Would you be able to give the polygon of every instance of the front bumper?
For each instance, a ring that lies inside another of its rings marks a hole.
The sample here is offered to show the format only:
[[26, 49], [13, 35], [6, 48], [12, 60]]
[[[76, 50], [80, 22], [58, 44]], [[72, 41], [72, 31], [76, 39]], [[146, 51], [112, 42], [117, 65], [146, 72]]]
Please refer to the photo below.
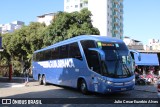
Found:
[[108, 85], [106, 88], [104, 93], [108, 93], [121, 92], [132, 90], [135, 88], [135, 84], [130, 84], [132, 85], [124, 86], [113, 86], [109, 85], [111, 86]]

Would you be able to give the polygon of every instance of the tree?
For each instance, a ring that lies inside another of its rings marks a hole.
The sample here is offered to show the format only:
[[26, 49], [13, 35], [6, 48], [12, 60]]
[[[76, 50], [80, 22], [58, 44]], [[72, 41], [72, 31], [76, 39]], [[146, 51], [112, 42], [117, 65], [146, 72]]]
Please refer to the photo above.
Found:
[[3, 34], [2, 37], [2, 46], [4, 49], [2, 53], [1, 54], [1, 58], [2, 56], [1, 60], [1, 64], [5, 64], [5, 65], [10, 63], [11, 57], [9, 49], [11, 45], [10, 43], [12, 35], [13, 34], [6, 33], [8, 34]]
[[46, 28], [45, 24], [43, 24], [36, 22], [32, 22], [27, 28], [27, 34], [26, 39], [27, 45], [23, 45], [23, 49], [27, 52], [27, 57], [30, 61], [31, 59], [34, 51], [35, 51], [39, 49], [41, 49], [41, 48], [46, 46], [47, 45], [43, 43], [45, 36], [45, 32]]
[[79, 12], [68, 13], [66, 12], [59, 12], [56, 16], [51, 24], [47, 29], [47, 31], [48, 31], [46, 35], [47, 35], [46, 37], [50, 38], [50, 44], [63, 40], [80, 35], [88, 35], [92, 34], [95, 35], [99, 35], [99, 31], [98, 29], [93, 27], [91, 17], [92, 16], [91, 12], [86, 9], [83, 9]]
[[43, 32], [45, 28], [45, 25], [37, 22], [33, 22], [28, 26], [24, 26], [20, 29], [17, 30], [12, 33], [8, 33], [3, 35], [3, 45], [6, 53], [5, 53], [8, 59], [9, 59], [13, 62], [15, 61], [19, 61], [21, 65], [21, 69], [23, 69], [24, 64], [29, 66], [31, 64], [30, 62], [34, 51], [39, 49], [43, 47], [43, 41], [44, 37]]

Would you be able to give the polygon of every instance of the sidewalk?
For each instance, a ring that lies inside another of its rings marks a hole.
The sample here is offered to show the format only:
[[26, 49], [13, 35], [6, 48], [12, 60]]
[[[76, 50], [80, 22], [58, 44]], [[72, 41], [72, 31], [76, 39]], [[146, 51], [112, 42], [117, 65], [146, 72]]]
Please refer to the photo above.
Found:
[[157, 93], [157, 90], [156, 85], [135, 85], [135, 90], [140, 91], [150, 92], [153, 93]]
[[[25, 78], [23, 77], [12, 77], [12, 79], [10, 81], [8, 77], [0, 77], [0, 82], [4, 82], [15, 83], [24, 83], [25, 82]], [[33, 81], [33, 78], [29, 78], [29, 81]]]

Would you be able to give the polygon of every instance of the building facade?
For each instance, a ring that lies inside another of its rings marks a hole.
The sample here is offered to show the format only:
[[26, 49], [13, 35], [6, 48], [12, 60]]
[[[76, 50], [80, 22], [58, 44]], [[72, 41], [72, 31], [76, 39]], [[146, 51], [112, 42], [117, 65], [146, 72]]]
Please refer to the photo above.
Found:
[[42, 15], [36, 17], [38, 18], [37, 21], [41, 23], [45, 23], [47, 26], [50, 25], [55, 16], [55, 13], [49, 13]]
[[92, 17], [92, 22], [93, 26], [99, 29], [100, 33], [100, 35], [104, 36], [108, 35], [107, 36], [116, 38], [123, 39], [123, 0], [64, 0], [64, 11], [69, 12], [79, 11], [84, 8], [88, 8], [88, 10], [90, 10], [93, 16]]
[[142, 42], [134, 39], [130, 39], [132, 38], [125, 36], [123, 39], [123, 40], [129, 49], [138, 50], [144, 50], [143, 44], [141, 43]]
[[156, 50], [154, 51], [160, 51], [160, 40], [158, 39], [149, 39], [148, 41], [148, 45], [145, 45], [144, 49], [145, 47], [145, 50], [154, 50], [152, 51]]
[[13, 22], [6, 24], [1, 24], [0, 27], [0, 33], [5, 34], [6, 33], [10, 33], [17, 29], [21, 28], [25, 23], [21, 21], [13, 21]]

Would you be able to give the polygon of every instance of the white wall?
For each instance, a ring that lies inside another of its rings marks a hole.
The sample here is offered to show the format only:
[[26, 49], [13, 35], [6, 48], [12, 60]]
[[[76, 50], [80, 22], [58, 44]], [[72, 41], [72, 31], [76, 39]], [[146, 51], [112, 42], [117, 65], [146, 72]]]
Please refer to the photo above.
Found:
[[[64, 0], [64, 11], [68, 12], [71, 13], [69, 12], [80, 11], [81, 9], [80, 4], [81, 0]], [[74, 6], [79, 6], [77, 7]], [[68, 1], [68, 2], [67, 3], [67, 1]]]
[[50, 24], [52, 21], [54, 17], [53, 15], [46, 15], [43, 17], [38, 17], [37, 21], [41, 23], [45, 23], [47, 26], [50, 25]]
[[100, 31], [100, 35], [107, 36], [107, 0], [88, 0], [88, 8], [91, 12], [93, 16], [92, 15], [92, 19], [93, 23], [92, 23], [94, 27], [98, 28]]

